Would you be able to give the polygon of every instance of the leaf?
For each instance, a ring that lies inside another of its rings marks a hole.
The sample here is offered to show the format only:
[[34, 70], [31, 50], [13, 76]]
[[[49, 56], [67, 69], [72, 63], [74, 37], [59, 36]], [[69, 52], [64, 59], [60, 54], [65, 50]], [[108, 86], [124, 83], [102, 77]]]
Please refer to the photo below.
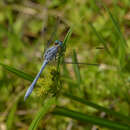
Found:
[[108, 13], [111, 20], [114, 26], [114, 28], [117, 34], [120, 41], [120, 43], [118, 49], [118, 57], [120, 62], [120, 66], [123, 67], [124, 67], [125, 63], [126, 49], [126, 47], [128, 47], [127, 43], [120, 29], [120, 27], [118, 21], [117, 22], [116, 17], [115, 19], [111, 12], [104, 3], [103, 5], [104, 7]]
[[107, 128], [111, 128], [115, 130], [115, 129], [118, 130], [129, 130], [130, 128], [130, 126], [120, 123], [113, 121], [108, 120], [101, 118], [93, 116], [88, 115], [78, 112], [62, 107], [56, 107], [52, 113], [56, 115], [68, 117], [75, 119], [82, 122], [95, 124], [101, 126], [103, 126]]
[[121, 120], [125, 120], [130, 122], [130, 117], [124, 115], [118, 112], [113, 111], [99, 105], [88, 101], [82, 98], [75, 96], [74, 96], [71, 94], [67, 93], [63, 93], [64, 96], [76, 101], [89, 106], [96, 109], [100, 111], [106, 112], [108, 115], [113, 115], [111, 116], [116, 117]]
[[21, 71], [10, 66], [6, 65], [2, 63], [0, 63], [0, 64], [2, 67], [10, 72], [11, 72], [24, 79], [31, 81], [33, 81], [33, 77], [30, 75], [28, 75], [28, 74]]
[[64, 39], [63, 43], [63, 47], [67, 45], [66, 44], [70, 38], [72, 33], [72, 28], [70, 28], [67, 33]]
[[[80, 70], [78, 64], [73, 64], [73, 68], [75, 73], [76, 79], [78, 83], [79, 87], [81, 82]], [[78, 63], [76, 51], [75, 53], [75, 50], [73, 50], [73, 55], [72, 60], [74, 63]]]
[[35, 130], [38, 126], [39, 122], [45, 115], [45, 114], [49, 112], [52, 105], [56, 103], [55, 97], [52, 97], [48, 99], [47, 100], [37, 114], [31, 124], [29, 128], [29, 130]]
[[103, 38], [103, 36], [98, 32], [97, 31], [93, 25], [89, 22], [90, 23], [88, 23], [93, 31], [96, 35], [97, 37], [103, 45], [105, 49], [108, 54], [111, 54], [107, 46], [107, 44]]
[[8, 130], [11, 130], [13, 128], [13, 124], [15, 116], [15, 114], [17, 107], [17, 101], [13, 106], [8, 116], [7, 122], [7, 126]]
[[64, 53], [66, 50], [66, 44], [70, 38], [72, 31], [72, 29], [70, 28], [67, 33], [64, 39], [63, 43], [62, 50], [58, 59], [57, 69], [59, 72], [59, 66], [63, 60], [64, 58]]

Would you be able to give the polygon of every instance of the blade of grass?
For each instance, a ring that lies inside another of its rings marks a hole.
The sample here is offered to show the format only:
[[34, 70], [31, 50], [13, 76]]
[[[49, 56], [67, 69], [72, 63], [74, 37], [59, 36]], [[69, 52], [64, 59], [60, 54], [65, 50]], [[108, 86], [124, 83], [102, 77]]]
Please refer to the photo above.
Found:
[[65, 61], [62, 63], [67, 64], [78, 64], [91, 66], [100, 66], [100, 64], [92, 63], [79, 62], [73, 62]]
[[62, 107], [56, 107], [52, 113], [56, 115], [58, 115], [72, 118], [82, 122], [95, 124], [98, 125], [103, 126], [107, 128], [111, 128], [115, 130], [115, 129], [118, 130], [129, 130], [130, 128], [130, 126], [120, 123], [117, 122], [104, 119], [93, 116], [90, 116], [79, 112], [73, 111], [69, 109]]
[[8, 70], [8, 71], [13, 73], [20, 77], [29, 81], [33, 81], [33, 77], [30, 75], [28, 75], [28, 74], [21, 71], [10, 66], [6, 65], [2, 63], [0, 63], [0, 64], [4, 69]]
[[120, 42], [118, 50], [118, 55], [120, 63], [120, 65], [122, 68], [125, 64], [126, 48], [128, 46], [126, 41], [120, 29], [119, 23], [118, 22], [111, 12], [103, 2], [102, 3], [104, 7], [108, 13], [111, 20], [114, 26], [114, 28], [117, 34], [119, 39], [120, 39]]
[[98, 32], [97, 31], [93, 25], [89, 22], [90, 23], [88, 23], [93, 31], [96, 35], [100, 42], [103, 44], [104, 48], [109, 55], [111, 54], [109, 48], [108, 50], [107, 44], [103, 38], [103, 36]]
[[72, 28], [70, 28], [65, 37], [63, 43], [63, 47], [67, 45], [66, 44], [70, 38], [72, 33]]
[[15, 116], [15, 114], [17, 107], [17, 101], [13, 106], [8, 116], [7, 123], [7, 129], [10, 130], [13, 128], [13, 124]]
[[72, 31], [72, 29], [70, 28], [67, 33], [64, 39], [63, 43], [62, 50], [58, 59], [57, 69], [59, 72], [59, 65], [63, 62], [64, 58], [64, 53], [66, 50], [66, 44], [69, 39], [70, 39]]
[[108, 13], [111, 20], [113, 24], [116, 31], [120, 37], [119, 37], [122, 41], [122, 42], [126, 47], [127, 45], [127, 43], [120, 29], [120, 27], [118, 21], [116, 20], [111, 12], [107, 7], [107, 5], [106, 7], [104, 3], [104, 7]]
[[[80, 86], [81, 80], [81, 78], [79, 66], [78, 64], [73, 64], [73, 68], [75, 73], [75, 76], [77, 80], [78, 85]], [[73, 52], [72, 60], [74, 63], [78, 63], [77, 56], [76, 52], [75, 51], [74, 49]]]
[[35, 117], [31, 124], [29, 128], [29, 130], [35, 130], [38, 126], [39, 122], [45, 115], [47, 113], [51, 110], [50, 109], [52, 106], [53, 105], [56, 103], [55, 97], [52, 97], [48, 99], [44, 104]]
[[71, 94], [67, 93], [63, 93], [64, 96], [76, 101], [89, 106], [96, 109], [100, 111], [106, 112], [106, 113], [115, 117], [116, 117], [121, 120], [125, 120], [130, 122], [130, 117], [124, 115], [118, 112], [113, 111], [99, 105], [88, 101], [82, 98], [75, 96], [74, 96]]

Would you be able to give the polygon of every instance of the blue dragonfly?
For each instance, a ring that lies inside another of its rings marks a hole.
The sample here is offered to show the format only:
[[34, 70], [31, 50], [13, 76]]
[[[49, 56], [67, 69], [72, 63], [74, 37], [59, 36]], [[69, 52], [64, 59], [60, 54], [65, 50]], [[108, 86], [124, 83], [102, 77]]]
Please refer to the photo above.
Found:
[[[46, 50], [44, 50], [45, 54], [44, 52], [44, 60], [42, 66], [40, 70], [36, 76], [32, 83], [27, 90], [25, 95], [24, 97], [24, 101], [29, 97], [33, 90], [37, 82], [37, 81], [39, 78], [42, 72], [48, 63], [52, 61], [54, 59], [55, 59], [59, 51], [60, 50], [58, 49], [63, 47], [63, 42], [58, 40], [57, 39], [54, 43], [54, 44], [55, 45], [50, 48]], [[57, 21], [55, 27], [54, 25], [54, 30], [51, 35], [50, 40], [47, 42], [46, 47], [47, 48], [48, 48], [54, 37], [56, 33], [59, 22], [60, 21]], [[92, 64], [79, 62], [77, 63], [65, 61], [63, 61], [63, 63], [68, 64], [80, 64], [91, 65], [98, 66], [98, 64]], [[46, 28], [43, 28], [42, 33], [42, 35], [44, 35], [46, 31]]]
[[[46, 50], [44, 56], [44, 60], [40, 70], [36, 76], [32, 83], [27, 90], [25, 96], [24, 97], [24, 101], [29, 97], [33, 90], [37, 82], [37, 81], [39, 78], [42, 72], [48, 63], [52, 61], [54, 59], [56, 59], [56, 57], [59, 51], [59, 49], [63, 47], [63, 42], [58, 40], [57, 39], [54, 43], [54, 46], [53, 46]], [[98, 64], [91, 64], [79, 62], [77, 63], [64, 61], [63, 63], [68, 64], [79, 64], [94, 65], [95, 66], [96, 65], [97, 67]]]
[[42, 72], [48, 63], [54, 59], [54, 57], [55, 59], [59, 50], [59, 48], [61, 48], [63, 44], [62, 41], [57, 40], [54, 42], [54, 46], [53, 46], [45, 51], [44, 58], [44, 60], [42, 66], [40, 70], [36, 76], [32, 83], [27, 90], [25, 96], [24, 97], [24, 101], [27, 99], [32, 92], [36, 84], [36, 83], [40, 76]]

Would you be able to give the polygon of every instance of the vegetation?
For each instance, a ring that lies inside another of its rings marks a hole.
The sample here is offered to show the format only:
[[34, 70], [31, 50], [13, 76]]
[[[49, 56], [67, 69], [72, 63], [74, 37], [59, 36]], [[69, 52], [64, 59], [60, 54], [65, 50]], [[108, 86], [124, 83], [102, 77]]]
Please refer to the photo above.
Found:
[[[109, 0], [80, 0], [69, 0], [65, 1], [55, 0], [51, 1], [39, 0], [38, 1], [32, 0], [1, 0], [0, 3], [0, 95], [0, 130], [28, 130], [26, 129], [32, 130], [36, 129], [41, 130], [94, 130], [98, 128], [102, 130], [130, 130], [130, 56], [130, 0], [124, 0], [115, 1]], [[46, 67], [38, 81], [32, 93], [26, 101], [24, 101], [24, 94], [38, 72], [43, 61], [42, 57], [46, 47], [53, 45], [56, 39], [63, 41], [63, 45], [59, 52], [56, 62], [51, 63]], [[81, 63], [79, 64], [72, 64], [74, 63]]]

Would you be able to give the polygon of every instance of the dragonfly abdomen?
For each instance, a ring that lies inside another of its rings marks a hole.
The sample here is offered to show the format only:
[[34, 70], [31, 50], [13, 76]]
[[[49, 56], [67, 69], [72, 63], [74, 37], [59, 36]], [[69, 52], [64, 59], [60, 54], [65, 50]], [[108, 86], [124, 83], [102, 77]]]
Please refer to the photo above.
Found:
[[29, 87], [25, 95], [24, 100], [25, 101], [32, 92], [36, 83], [39, 78], [41, 74], [48, 62], [49, 61], [44, 60], [44, 61], [41, 68], [39, 72], [36, 76], [32, 83]]

